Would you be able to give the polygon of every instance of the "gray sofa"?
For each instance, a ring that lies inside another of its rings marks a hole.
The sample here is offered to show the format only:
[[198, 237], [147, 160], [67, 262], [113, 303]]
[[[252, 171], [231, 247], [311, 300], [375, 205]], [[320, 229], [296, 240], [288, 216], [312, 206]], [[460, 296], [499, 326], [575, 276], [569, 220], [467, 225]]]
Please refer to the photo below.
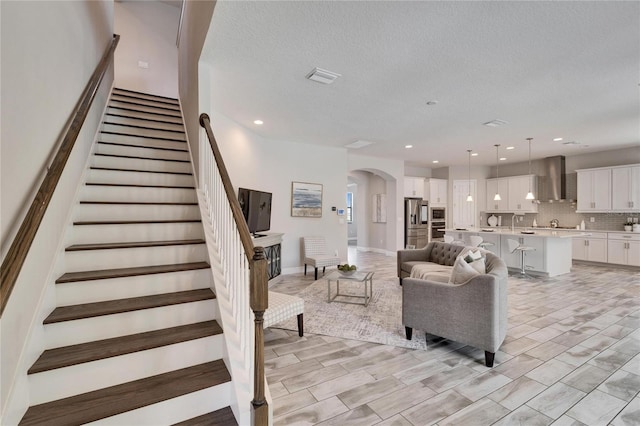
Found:
[[489, 251], [483, 251], [486, 265], [486, 274], [477, 275], [463, 284], [450, 284], [441, 280], [410, 278], [411, 269], [415, 264], [428, 262], [438, 265], [453, 266], [456, 258], [466, 247], [438, 242], [431, 242], [423, 249], [398, 251], [398, 276], [403, 287], [403, 321], [406, 331], [407, 339], [411, 340], [413, 328], [448, 339], [476, 347], [485, 351], [485, 362], [488, 367], [493, 367], [495, 354], [506, 337], [508, 309], [507, 294], [507, 267], [503, 260]]

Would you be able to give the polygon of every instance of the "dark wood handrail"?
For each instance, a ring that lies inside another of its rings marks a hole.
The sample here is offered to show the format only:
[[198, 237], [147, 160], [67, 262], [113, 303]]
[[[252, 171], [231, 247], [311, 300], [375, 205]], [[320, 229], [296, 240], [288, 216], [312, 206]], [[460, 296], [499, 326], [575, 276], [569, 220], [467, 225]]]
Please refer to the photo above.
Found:
[[238, 200], [235, 196], [232, 184], [220, 152], [210, 124], [210, 118], [206, 113], [202, 113], [199, 118], [200, 125], [204, 128], [221, 177], [223, 186], [232, 211], [233, 217], [236, 223], [248, 262], [252, 260], [254, 253], [254, 244], [249, 230], [243, 215], [241, 207]]
[[2, 264], [0, 274], [0, 316], [2, 315], [20, 272], [59, 180], [74, 146], [99, 87], [105, 73], [112, 61], [114, 51], [119, 41], [120, 35], [114, 35], [110, 43], [85, 88], [76, 107], [70, 117], [70, 123], [65, 132], [60, 145], [45, 177], [39, 188], [31, 205], [16, 235]]
[[221, 177], [225, 192], [233, 214], [250, 268], [250, 306], [254, 314], [254, 391], [252, 419], [253, 424], [259, 426], [266, 426], [268, 422], [268, 404], [265, 397], [264, 346], [264, 313], [268, 306], [268, 286], [267, 263], [263, 247], [255, 247], [238, 201], [234, 193], [232, 184], [211, 128], [209, 115], [202, 113], [199, 119], [200, 125], [204, 128]]

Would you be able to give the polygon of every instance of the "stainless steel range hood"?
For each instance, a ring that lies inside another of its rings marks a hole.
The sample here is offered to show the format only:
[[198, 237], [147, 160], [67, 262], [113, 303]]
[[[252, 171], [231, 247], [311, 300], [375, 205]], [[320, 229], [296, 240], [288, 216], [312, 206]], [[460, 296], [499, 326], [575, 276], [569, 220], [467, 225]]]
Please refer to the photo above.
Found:
[[539, 201], [544, 202], [574, 202], [575, 200], [567, 198], [567, 188], [565, 164], [565, 156], [553, 156], [544, 159], [544, 176], [540, 176], [541, 182], [541, 188]]

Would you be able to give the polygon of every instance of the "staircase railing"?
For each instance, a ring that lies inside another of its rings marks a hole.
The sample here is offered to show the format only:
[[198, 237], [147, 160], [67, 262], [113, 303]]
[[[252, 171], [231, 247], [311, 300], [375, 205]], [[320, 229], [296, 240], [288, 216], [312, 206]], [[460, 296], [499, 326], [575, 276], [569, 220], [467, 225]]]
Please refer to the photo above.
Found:
[[119, 41], [120, 35], [114, 35], [112, 40], [94, 71], [70, 117], [69, 123], [62, 136], [62, 142], [56, 153], [45, 177], [39, 188], [27, 213], [2, 263], [0, 274], [0, 317], [3, 313], [20, 272], [61, 176], [70, 155], [104, 76], [113, 59], [113, 54]]
[[227, 281], [227, 290], [232, 303], [235, 321], [240, 322], [239, 327], [244, 341], [250, 346], [250, 336], [245, 335], [251, 318], [249, 308], [254, 312], [254, 335], [253, 350], [244, 350], [250, 357], [253, 353], [253, 380], [254, 394], [252, 402], [253, 410], [253, 425], [268, 425], [268, 406], [265, 396], [264, 350], [263, 315], [268, 306], [268, 286], [267, 263], [263, 247], [255, 247], [238, 201], [234, 193], [233, 187], [210, 125], [210, 117], [206, 114], [200, 114], [199, 124], [205, 129], [211, 150], [200, 149], [201, 181], [201, 189], [206, 195], [207, 202], [217, 240], [221, 250], [221, 261]]

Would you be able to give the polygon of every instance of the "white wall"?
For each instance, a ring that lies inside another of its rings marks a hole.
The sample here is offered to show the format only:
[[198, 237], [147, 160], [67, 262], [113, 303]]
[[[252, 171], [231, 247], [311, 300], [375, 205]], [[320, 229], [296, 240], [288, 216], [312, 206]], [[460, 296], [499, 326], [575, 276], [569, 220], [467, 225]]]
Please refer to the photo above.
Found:
[[183, 110], [185, 126], [196, 172], [199, 170], [199, 136], [199, 115], [201, 110], [199, 102], [199, 83], [200, 75], [198, 65], [202, 49], [210, 24], [216, 2], [186, 1], [184, 7], [183, 21], [178, 50], [179, 91], [181, 104]]
[[[2, 1], [0, 5], [1, 11], [2, 90], [1, 109], [1, 202], [2, 252], [4, 256], [44, 175], [52, 153], [58, 145], [61, 132], [90, 77], [112, 39], [113, 31], [113, 1], [33, 2]], [[107, 73], [62, 175], [1, 320], [1, 361], [0, 404], [2, 408], [0, 424], [13, 424], [19, 420], [28, 402], [26, 370], [42, 348], [42, 319], [53, 307], [53, 299], [47, 292], [60, 270], [52, 263], [57, 253], [69, 214], [113, 80], [113, 70]], [[9, 400], [17, 401], [8, 409]]]
[[[174, 98], [178, 97], [178, 53], [176, 45], [177, 32], [180, 14], [180, 8], [156, 1], [114, 2], [115, 17], [114, 21], [115, 32], [121, 36], [120, 45], [116, 53], [115, 87], [150, 93]], [[138, 66], [139, 61], [148, 62], [148, 68], [144, 69]]]
[[357, 218], [356, 204], [358, 199], [358, 184], [354, 182], [350, 176], [348, 179], [349, 183], [347, 186], [347, 191], [352, 193], [352, 222], [347, 224], [348, 234], [348, 238], [349, 240], [353, 239], [357, 240], [358, 235], [357, 228], [358, 227]]
[[[336, 249], [341, 259], [347, 260], [347, 224], [344, 216], [337, 216], [336, 212], [330, 210], [332, 206], [342, 209], [346, 209], [347, 175], [347, 157], [345, 148], [333, 148], [283, 141], [266, 140], [218, 112], [210, 112], [213, 130], [235, 190], [240, 187], [264, 191], [272, 193], [272, 205], [271, 232], [284, 233], [282, 248], [282, 265], [284, 274], [302, 270], [301, 249], [301, 236], [321, 235], [325, 237], [328, 249], [332, 254]], [[322, 218], [304, 218], [291, 216], [291, 191], [292, 181], [323, 184]], [[211, 100], [213, 106], [216, 100]]]

